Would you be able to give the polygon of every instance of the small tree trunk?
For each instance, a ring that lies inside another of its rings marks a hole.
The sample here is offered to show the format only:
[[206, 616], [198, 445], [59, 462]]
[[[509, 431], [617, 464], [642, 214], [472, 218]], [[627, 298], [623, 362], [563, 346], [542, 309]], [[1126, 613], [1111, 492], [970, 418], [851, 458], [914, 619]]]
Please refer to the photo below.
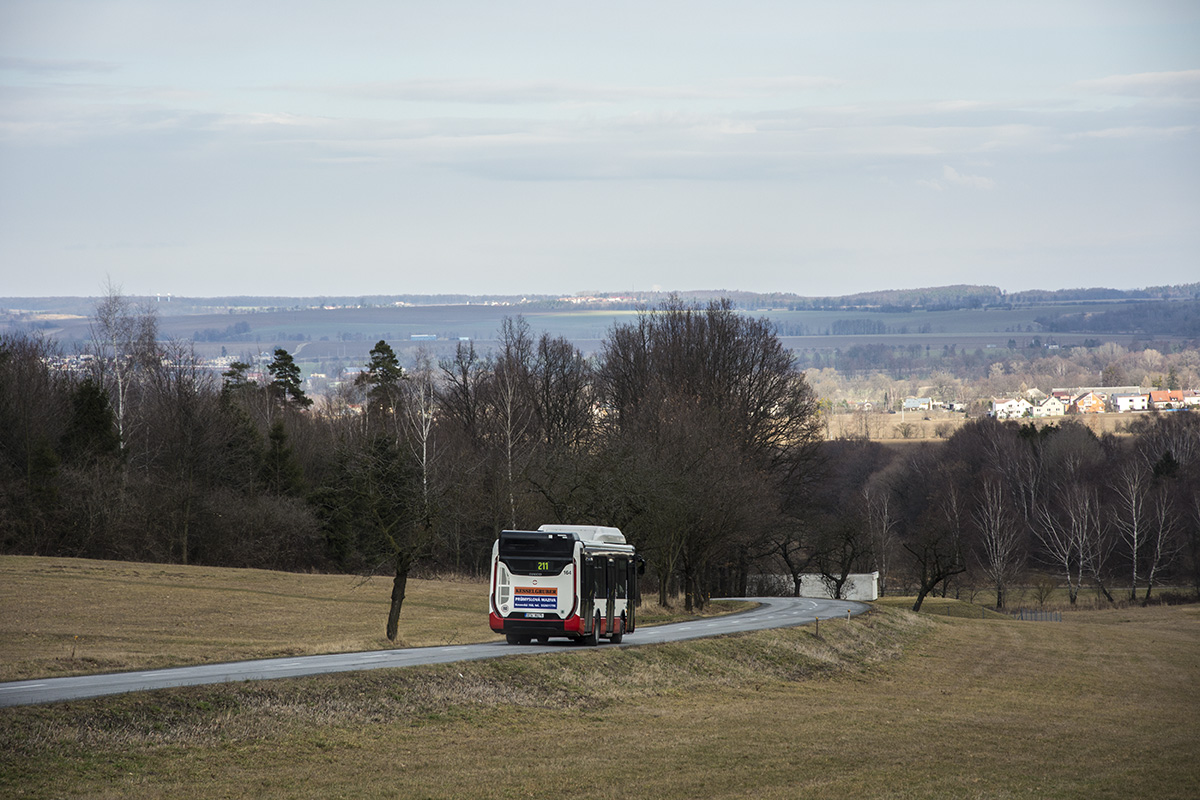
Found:
[[924, 585], [922, 585], [919, 591], [912, 609], [913, 612], [919, 612], [925, 598], [930, 591], [931, 590]]
[[184, 566], [188, 564], [189, 538], [189, 529], [192, 495], [189, 484], [189, 490], [186, 495], [183, 510], [183, 515], [181, 537], [181, 562]]
[[405, 593], [409, 564], [408, 559], [398, 556], [396, 560], [395, 573], [387, 622], [386, 634], [389, 641], [395, 641], [398, 633], [398, 622]]

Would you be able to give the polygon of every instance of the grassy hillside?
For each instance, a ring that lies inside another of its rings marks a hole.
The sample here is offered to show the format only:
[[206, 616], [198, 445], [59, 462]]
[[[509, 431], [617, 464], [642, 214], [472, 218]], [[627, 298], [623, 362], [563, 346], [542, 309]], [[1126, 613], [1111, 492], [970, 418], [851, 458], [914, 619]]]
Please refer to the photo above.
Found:
[[[831, 797], [1194, 797], [1200, 754], [1194, 716], [1200, 705], [1200, 607], [1138, 608], [1068, 613], [1060, 624], [977, 617], [974, 607], [935, 597], [936, 613], [917, 615], [882, 603], [868, 616], [800, 628], [658, 646], [572, 650], [551, 656], [517, 655], [495, 661], [169, 690], [3, 711], [0, 715], [0, 797], [550, 797]], [[379, 582], [358, 585], [353, 578], [49, 559], [0, 558], [1, 651], [8, 669], [22, 646], [27, 670], [46, 666], [23, 640], [51, 642], [61, 669], [69, 670], [67, 647], [91, 648], [122, 664], [172, 663], [196, 656], [319, 651], [319, 643], [383, 645], [378, 635], [387, 592]], [[444, 622], [442, 638], [483, 638], [480, 584], [431, 581], [412, 586], [411, 602]], [[414, 642], [432, 643], [438, 635], [402, 621], [402, 632]], [[77, 645], [70, 630], [87, 629]]]
[[581, 650], [554, 656], [521, 655], [496, 661], [160, 692], [5, 711], [0, 718], [0, 795], [31, 797], [516, 797], [791, 798], [802, 796], [1005, 798], [1194, 797], [1200, 751], [1193, 718], [1200, 703], [1200, 608], [1176, 607], [1079, 614], [1059, 624], [922, 616], [884, 607], [863, 618], [823, 623], [819, 640], [811, 627], [644, 648]]

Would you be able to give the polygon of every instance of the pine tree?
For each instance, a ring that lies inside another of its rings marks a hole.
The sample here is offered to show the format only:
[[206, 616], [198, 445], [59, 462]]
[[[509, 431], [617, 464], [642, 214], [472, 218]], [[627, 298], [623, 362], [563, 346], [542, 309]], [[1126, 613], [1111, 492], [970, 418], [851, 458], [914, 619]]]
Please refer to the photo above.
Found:
[[368, 386], [367, 392], [368, 412], [371, 416], [379, 418], [395, 413], [400, 394], [400, 384], [404, 377], [404, 372], [394, 351], [385, 340], [379, 340], [370, 352], [370, 360], [367, 365], [367, 372], [362, 375], [359, 380]]
[[88, 377], [76, 387], [71, 396], [71, 419], [62, 441], [62, 448], [67, 458], [88, 461], [105, 456], [114, 456], [119, 453], [120, 444], [115, 425], [115, 418], [106, 393], [100, 385]]
[[274, 352], [274, 359], [268, 369], [273, 378], [270, 388], [274, 396], [284, 403], [290, 399], [292, 403], [301, 407], [312, 405], [312, 400], [308, 398], [302, 388], [301, 371], [290, 353], [284, 349], [278, 347]]
[[267, 447], [263, 456], [261, 480], [269, 492], [276, 494], [298, 496], [303, 493], [304, 483], [302, 471], [287, 440], [287, 435], [282, 419], [276, 419], [269, 430]]

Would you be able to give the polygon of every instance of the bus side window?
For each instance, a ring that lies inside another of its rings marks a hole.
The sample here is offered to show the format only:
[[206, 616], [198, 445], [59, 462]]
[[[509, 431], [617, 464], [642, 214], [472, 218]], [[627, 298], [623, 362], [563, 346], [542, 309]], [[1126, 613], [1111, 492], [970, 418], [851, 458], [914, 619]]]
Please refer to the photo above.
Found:
[[628, 567], [628, 561], [622, 560], [618, 560], [615, 565], [614, 573], [615, 577], [615, 597], [618, 599], [626, 599], [627, 595]]
[[606, 576], [606, 559], [600, 558], [595, 561], [594, 580], [594, 591], [593, 596], [598, 600], [602, 601], [607, 597]]

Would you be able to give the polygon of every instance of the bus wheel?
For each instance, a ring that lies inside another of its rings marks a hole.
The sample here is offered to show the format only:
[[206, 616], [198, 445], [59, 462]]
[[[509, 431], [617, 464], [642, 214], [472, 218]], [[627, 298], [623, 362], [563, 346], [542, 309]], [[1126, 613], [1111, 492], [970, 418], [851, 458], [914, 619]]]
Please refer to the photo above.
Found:
[[617, 621], [616, 630], [609, 638], [610, 642], [614, 644], [622, 643], [625, 626], [623, 617]]
[[529, 637], [522, 636], [514, 634], [506, 634], [506, 642], [511, 645], [521, 645], [529, 643]]
[[585, 634], [581, 639], [583, 645], [588, 646], [596, 646], [598, 643], [601, 621], [599, 616], [597, 616], [594, 621], [592, 632], [589, 634]]

